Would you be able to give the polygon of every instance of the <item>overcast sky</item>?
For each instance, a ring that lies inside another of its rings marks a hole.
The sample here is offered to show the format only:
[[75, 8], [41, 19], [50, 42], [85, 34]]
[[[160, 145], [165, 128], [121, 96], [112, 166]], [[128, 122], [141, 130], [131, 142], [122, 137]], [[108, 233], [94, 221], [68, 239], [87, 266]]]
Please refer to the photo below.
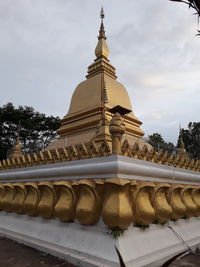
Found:
[[190, 121], [199, 121], [200, 115], [200, 37], [195, 37], [197, 26], [197, 19], [185, 5], [162, 0], [68, 0], [0, 0], [0, 105], [10, 102], [17, 106], [22, 105], [33, 106], [37, 111], [52, 115], [62, 117], [67, 113], [71, 96], [78, 83], [85, 79], [87, 68], [95, 58], [94, 54], [100, 22], [99, 14], [102, 3], [106, 14], [105, 21], [106, 33], [108, 37], [107, 41], [110, 49], [110, 61], [116, 67], [118, 79], [127, 89], [130, 96], [134, 113], [143, 123], [142, 128], [147, 135], [157, 132], [161, 133], [165, 140], [176, 142], [180, 123], [185, 128]]

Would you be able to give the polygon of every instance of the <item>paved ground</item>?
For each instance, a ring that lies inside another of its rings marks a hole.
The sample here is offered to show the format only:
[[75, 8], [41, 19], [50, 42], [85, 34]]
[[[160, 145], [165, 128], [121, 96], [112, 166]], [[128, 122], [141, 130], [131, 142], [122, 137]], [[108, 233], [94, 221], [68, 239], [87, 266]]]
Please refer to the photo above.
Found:
[[[65, 261], [57, 259], [57, 258], [47, 254], [38, 251], [34, 249], [12, 241], [4, 238], [0, 238], [0, 267], [77, 267], [73, 265], [65, 262]], [[200, 251], [197, 255], [187, 255], [177, 260], [168, 267], [200, 267]]]
[[190, 254], [185, 256], [181, 258], [176, 260], [175, 262], [168, 266], [171, 267], [200, 267], [200, 255], [198, 251], [198, 254], [194, 255], [195, 254]]
[[0, 238], [0, 267], [75, 267], [75, 266], [65, 262], [65, 261], [57, 259], [57, 258], [38, 251], [32, 248], [16, 243], [11, 240], [2, 238]]

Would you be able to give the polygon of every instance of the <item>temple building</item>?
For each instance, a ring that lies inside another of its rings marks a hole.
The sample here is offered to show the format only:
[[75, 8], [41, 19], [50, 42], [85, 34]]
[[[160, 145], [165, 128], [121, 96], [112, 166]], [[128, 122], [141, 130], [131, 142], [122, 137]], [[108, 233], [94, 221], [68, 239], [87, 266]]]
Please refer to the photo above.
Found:
[[74, 91], [68, 113], [61, 121], [61, 126], [58, 130], [59, 139], [51, 143], [45, 150], [30, 154], [22, 154], [19, 142], [19, 128], [15, 145], [10, 152], [7, 159], [0, 161], [0, 235], [11, 239], [64, 259], [77, 266], [92, 267], [111, 267], [120, 266], [135, 267], [160, 267], [173, 257], [189, 250], [199, 248], [200, 240], [200, 161], [192, 159], [187, 155], [181, 135], [181, 145], [177, 154], [167, 152], [162, 150], [157, 151], [142, 139], [144, 132], [140, 129], [141, 123], [134, 114], [127, 91], [116, 79], [115, 69], [108, 60], [109, 50], [107, 45], [103, 21], [104, 14], [102, 9], [101, 14], [101, 23], [97, 45], [95, 51], [96, 59], [88, 68], [88, 73], [85, 81], [81, 82]]
[[95, 49], [95, 54], [96, 58], [92, 64], [88, 68], [86, 79], [77, 86], [73, 94], [68, 112], [61, 121], [61, 126], [57, 132], [61, 138], [49, 145], [47, 149], [51, 149], [70, 145], [74, 145], [87, 142], [94, 140], [98, 143], [104, 140], [111, 142], [108, 126], [109, 122], [116, 111], [123, 115], [126, 129], [123, 138], [128, 140], [132, 144], [137, 140], [138, 144], [145, 142], [140, 138], [145, 134], [140, 127], [142, 123], [135, 115], [132, 108], [129, 96], [126, 89], [117, 79], [115, 68], [111, 64], [108, 58], [109, 56], [109, 49], [107, 44], [103, 20], [104, 18], [104, 13], [102, 9], [101, 14], [101, 22], [97, 45]]

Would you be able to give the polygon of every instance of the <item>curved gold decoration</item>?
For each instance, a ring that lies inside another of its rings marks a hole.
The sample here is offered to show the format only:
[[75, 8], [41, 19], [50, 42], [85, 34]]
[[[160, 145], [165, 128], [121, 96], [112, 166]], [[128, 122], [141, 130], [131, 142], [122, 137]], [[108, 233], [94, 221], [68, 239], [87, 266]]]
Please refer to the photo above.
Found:
[[163, 223], [167, 221], [171, 216], [172, 212], [172, 208], [171, 207], [168, 203], [167, 198], [167, 193], [170, 187], [170, 185], [165, 183], [155, 183], [155, 187], [152, 194], [151, 198], [152, 206], [154, 207], [155, 211], [155, 220], [161, 223]]
[[14, 198], [12, 204], [12, 211], [20, 214], [23, 213], [23, 206], [26, 196], [26, 192], [25, 187], [23, 183], [15, 183], [13, 184], [15, 192], [14, 194]]
[[192, 199], [196, 205], [196, 209], [195, 216], [200, 216], [200, 187], [195, 188], [197, 187], [195, 187], [192, 191]]
[[5, 183], [7, 184], [3, 184], [5, 192], [4, 196], [1, 202], [2, 209], [6, 211], [11, 212], [12, 210], [12, 204], [14, 197], [14, 189], [12, 184], [10, 183]]
[[27, 196], [24, 202], [24, 213], [25, 213], [30, 216], [36, 216], [37, 214], [37, 210], [38, 204], [40, 200], [40, 192], [38, 188], [38, 186], [36, 182], [28, 182], [30, 183], [25, 183], [25, 187], [27, 194]]
[[56, 204], [54, 210], [56, 218], [57, 216], [61, 221], [66, 222], [73, 222], [75, 218], [75, 211], [76, 197], [74, 191], [72, 187], [72, 182], [66, 181], [57, 181], [59, 182], [54, 182], [54, 186], [56, 193], [57, 197], [58, 195], [58, 200]]
[[4, 197], [5, 193], [4, 187], [1, 183], [0, 185], [0, 210], [4, 209], [3, 208], [2, 205], [2, 201]]
[[102, 210], [102, 201], [104, 194], [104, 189], [105, 179], [95, 179], [96, 186], [96, 190], [98, 194], [100, 202], [100, 210]]
[[147, 225], [152, 223], [155, 219], [156, 218], [155, 211], [151, 203], [151, 195], [155, 186], [152, 182], [142, 182], [138, 181], [138, 186], [133, 188], [132, 190], [133, 208], [133, 220], [135, 224], [140, 224]]
[[31, 216], [41, 216], [46, 219], [50, 219], [55, 216], [64, 222], [73, 222], [76, 217], [82, 225], [93, 225], [97, 223], [101, 215], [104, 222], [109, 229], [127, 229], [131, 223], [146, 225], [156, 222], [163, 223], [170, 219], [177, 219], [195, 216], [200, 216], [200, 186], [194, 185], [169, 184], [165, 183], [139, 181], [116, 178], [108, 179], [88, 179], [69, 181], [42, 182], [14, 183], [0, 183], [0, 210], [19, 213], [20, 214], [24, 213]]
[[183, 186], [181, 185], [174, 184], [168, 192], [167, 197], [169, 205], [172, 207], [172, 212], [171, 219], [175, 219], [173, 220], [179, 219], [185, 216], [186, 212], [185, 206], [184, 205], [181, 199], [181, 191], [183, 188]]
[[73, 182], [72, 180], [72, 187], [75, 194], [76, 203], [75, 206], [76, 206], [78, 200], [80, 195], [80, 188], [78, 180], [74, 180]]
[[122, 229], [127, 229], [130, 224], [131, 224], [133, 216], [132, 206], [131, 191], [131, 185], [129, 180], [116, 178], [112, 178], [110, 179], [106, 179], [105, 181], [104, 192], [104, 196], [102, 210], [102, 218], [104, 222], [108, 227], [110, 229], [114, 229], [118, 227]]
[[52, 182], [40, 182], [38, 185], [39, 190], [41, 195], [41, 197], [40, 201], [38, 205], [38, 214], [45, 219], [50, 219], [54, 217], [54, 206], [56, 201], [56, 197]]
[[195, 187], [189, 186], [184, 186], [184, 188], [182, 190], [181, 195], [181, 199], [185, 207], [186, 211], [186, 216], [188, 217], [195, 216], [196, 214], [197, 209], [197, 205], [195, 203], [192, 198], [192, 192]]
[[78, 198], [76, 209], [76, 217], [81, 224], [86, 225], [93, 225], [97, 223], [100, 217], [100, 198], [97, 192], [95, 182], [92, 180], [86, 179], [84, 179], [79, 181], [80, 191], [79, 200]]

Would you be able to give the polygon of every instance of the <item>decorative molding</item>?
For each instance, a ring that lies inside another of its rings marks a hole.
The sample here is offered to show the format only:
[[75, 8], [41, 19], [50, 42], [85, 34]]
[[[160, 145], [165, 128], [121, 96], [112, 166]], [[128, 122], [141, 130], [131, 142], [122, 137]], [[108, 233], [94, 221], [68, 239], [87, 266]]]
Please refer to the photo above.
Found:
[[46, 150], [36, 153], [19, 156], [13, 157], [12, 159], [8, 159], [0, 161], [0, 171], [3, 170], [33, 166], [43, 165], [48, 164], [63, 162], [78, 160], [91, 158], [104, 157], [111, 155], [111, 150], [109, 145], [107, 141], [103, 141], [98, 147], [95, 142], [93, 141], [87, 143], [82, 143], [79, 145], [74, 145], [50, 150]]
[[197, 160], [191, 159], [185, 155], [179, 155], [171, 154], [161, 149], [159, 152], [156, 152], [154, 148], [150, 150], [148, 149], [146, 143], [141, 149], [136, 141], [132, 147], [129, 143], [128, 140], [124, 140], [121, 150], [123, 156], [127, 156], [128, 157], [147, 161], [165, 165], [172, 166], [179, 168], [190, 170], [198, 172], [200, 171], [200, 160]]
[[39, 216], [45, 219], [57, 218], [63, 222], [72, 222], [76, 219], [83, 225], [96, 225], [101, 217], [106, 226], [110, 229], [126, 229], [133, 223], [137, 225], [148, 225], [154, 223], [160, 223], [162, 224], [171, 219], [176, 220], [182, 218], [199, 217], [200, 201], [200, 186], [176, 184], [157, 183], [115, 178], [108, 179], [84, 179], [72, 181], [59, 181], [51, 182], [47, 181], [36, 183], [0, 183], [0, 204], [1, 210], [34, 216]]

